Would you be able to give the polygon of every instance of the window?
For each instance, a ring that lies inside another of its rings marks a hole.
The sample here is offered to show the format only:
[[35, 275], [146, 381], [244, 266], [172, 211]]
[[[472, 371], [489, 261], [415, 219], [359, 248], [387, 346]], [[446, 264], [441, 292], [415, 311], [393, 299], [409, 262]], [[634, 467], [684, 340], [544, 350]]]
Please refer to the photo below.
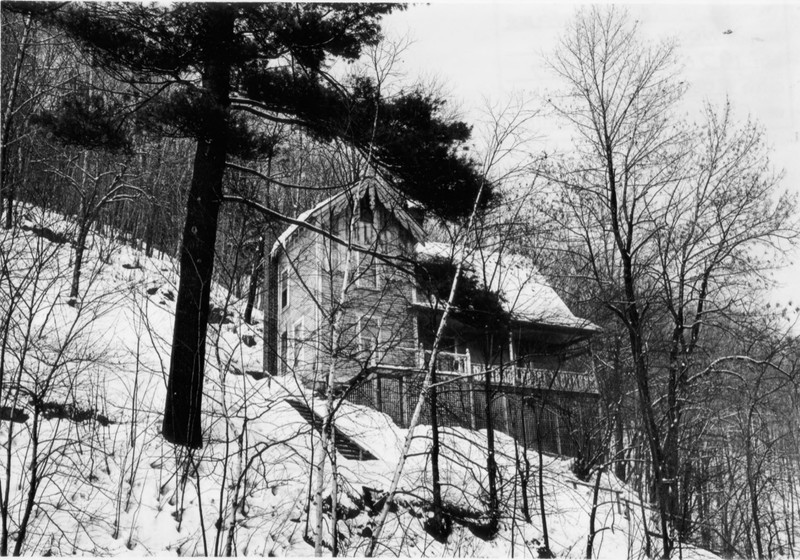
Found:
[[358, 321], [358, 342], [359, 352], [362, 360], [370, 365], [376, 365], [379, 361], [379, 347], [381, 332], [380, 324], [377, 318], [361, 316]]
[[283, 269], [280, 282], [281, 286], [280, 288], [281, 292], [281, 309], [285, 309], [288, 305], [289, 297], [289, 274], [287, 269]]
[[381, 284], [382, 272], [383, 268], [380, 264], [373, 259], [370, 267], [372, 271], [371, 273], [372, 275], [371, 277], [372, 285], [376, 289], [381, 289]]
[[[454, 337], [450, 336], [442, 336], [439, 346], [436, 363], [437, 371], [442, 373], [459, 374], [466, 374], [471, 373], [471, 361], [468, 348], [458, 343]], [[432, 352], [433, 340], [427, 340], [423, 342], [423, 352], [424, 354], [423, 367], [427, 368]]]
[[355, 276], [356, 286], [361, 287], [380, 289], [380, 280], [379, 265], [372, 256], [359, 253], [357, 254], [358, 264], [355, 271]]
[[298, 366], [302, 365], [305, 361], [304, 348], [304, 343], [305, 331], [302, 317], [294, 324], [292, 334], [292, 350], [291, 354], [292, 360], [292, 369], [296, 370]]
[[336, 243], [331, 242], [329, 250], [329, 271], [333, 273], [341, 272], [341, 265], [342, 257], [341, 259], [342, 248]]
[[355, 242], [363, 247], [369, 247], [373, 245], [376, 239], [375, 220], [375, 213], [370, 203], [370, 198], [368, 194], [359, 200], [358, 216], [358, 220], [354, 225], [355, 229], [354, 233], [355, 237]]
[[286, 331], [281, 334], [280, 347], [280, 358], [281, 362], [280, 367], [283, 374], [287, 374], [288, 346], [288, 335]]
[[370, 247], [375, 243], [376, 233], [372, 222], [367, 223], [359, 221], [355, 226], [355, 243], [363, 247]]
[[340, 214], [335, 217], [334, 216], [332, 225], [333, 229], [333, 233], [338, 237], [346, 239], [349, 234], [349, 222], [348, 218], [346, 214]]
[[365, 194], [365, 196], [360, 199], [359, 204], [359, 222], [371, 224], [373, 223], [374, 215], [373, 210], [370, 204], [370, 199], [369, 194]]

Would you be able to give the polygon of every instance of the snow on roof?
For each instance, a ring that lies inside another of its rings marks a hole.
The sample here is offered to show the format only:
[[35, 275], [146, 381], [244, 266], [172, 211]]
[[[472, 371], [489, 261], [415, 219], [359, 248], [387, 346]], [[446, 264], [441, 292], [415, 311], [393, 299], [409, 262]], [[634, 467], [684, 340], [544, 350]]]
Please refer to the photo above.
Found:
[[[324, 200], [312, 208], [303, 212], [295, 219], [302, 222], [308, 222], [319, 215], [324, 210], [348, 200], [347, 195], [350, 194], [356, 201], [369, 192], [373, 202], [378, 199], [386, 208], [390, 210], [402, 225], [411, 232], [416, 239], [423, 239], [425, 230], [403, 209], [403, 199], [399, 193], [377, 180], [372, 179], [354, 186]], [[277, 239], [270, 252], [271, 257], [276, 256], [279, 250], [287, 244], [291, 237], [301, 226], [297, 224], [291, 224]]]
[[[592, 331], [601, 330], [589, 321], [575, 316], [544, 278], [530, 259], [517, 254], [475, 250], [465, 253], [464, 264], [468, 274], [493, 291], [499, 292], [503, 299], [503, 306], [511, 315], [512, 319], [525, 322]], [[415, 250], [418, 260], [423, 261], [438, 258], [456, 260], [463, 252], [448, 244], [433, 242], [417, 243]]]
[[[296, 219], [297, 221], [307, 222], [310, 217], [315, 215], [319, 212], [333, 203], [335, 199], [342, 197], [345, 193], [340, 193], [322, 201], [314, 207], [301, 213]], [[290, 238], [300, 227], [298, 224], [292, 224], [285, 230], [284, 230], [273, 245], [270, 255], [274, 257], [280, 249], [282, 247], [284, 247]]]

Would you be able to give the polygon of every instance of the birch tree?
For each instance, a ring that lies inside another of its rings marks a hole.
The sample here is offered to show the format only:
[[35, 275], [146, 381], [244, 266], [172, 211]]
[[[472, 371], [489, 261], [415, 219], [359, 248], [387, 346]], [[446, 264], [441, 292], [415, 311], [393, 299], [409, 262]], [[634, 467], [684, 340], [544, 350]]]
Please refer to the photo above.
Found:
[[[489, 337], [499, 336], [499, 348], [504, 346], [508, 336], [507, 325], [508, 315], [501, 309], [499, 296], [487, 288], [491, 283], [486, 276], [486, 269], [477, 273], [484, 282], [482, 287], [474, 278], [464, 279], [466, 262], [490, 235], [485, 225], [486, 197], [505, 182], [517, 178], [524, 166], [520, 163], [519, 152], [524, 148], [530, 133], [528, 126], [536, 113], [526, 108], [523, 103], [509, 101], [505, 105], [487, 108], [481, 132], [481, 174], [486, 180], [474, 199], [472, 212], [466, 220], [449, 224], [443, 221], [442, 226], [453, 243], [452, 253], [444, 268], [449, 271], [449, 275], [430, 282], [437, 285], [436, 299], [440, 308], [441, 316], [436, 324], [431, 351], [415, 408], [409, 423], [407, 436], [385, 501], [377, 520], [366, 552], [367, 557], [374, 555], [397, 491], [411, 444], [413, 431], [419, 424], [424, 404], [428, 402], [432, 408], [436, 405], [437, 388], [448, 381], [439, 381], [436, 375], [438, 358], [451, 316], [460, 313], [461, 318], [476, 323], [475, 315], [481, 317]], [[487, 466], [489, 489], [489, 522], [487, 528], [489, 534], [496, 533], [499, 524], [500, 508], [497, 486], [497, 469], [494, 457], [493, 430], [491, 423], [491, 390], [487, 390], [487, 418], [489, 422], [489, 441], [487, 451]], [[446, 537], [451, 523], [443, 511], [438, 460], [438, 426], [435, 420], [432, 427], [434, 450], [432, 457], [433, 491], [433, 513], [435, 522], [427, 522], [436, 533]], [[492, 367], [480, 372], [485, 388], [493, 384]], [[458, 306], [469, 299], [470, 295], [477, 299], [468, 301], [479, 306], [473, 317], [468, 316], [475, 306]], [[431, 416], [435, 419], [435, 412], [431, 409]], [[502, 350], [499, 359], [502, 368]]]

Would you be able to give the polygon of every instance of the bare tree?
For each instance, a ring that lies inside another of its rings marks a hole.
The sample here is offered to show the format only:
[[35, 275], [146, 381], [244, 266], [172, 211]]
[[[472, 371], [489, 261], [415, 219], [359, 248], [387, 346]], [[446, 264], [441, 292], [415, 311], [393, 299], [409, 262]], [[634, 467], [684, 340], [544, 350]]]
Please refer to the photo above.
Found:
[[[52, 230], [45, 225], [24, 234], [11, 235], [7, 231], [0, 242], [0, 299], [3, 303], [0, 378], [3, 409], [10, 412], [8, 429], [2, 430], [3, 475], [0, 487], [0, 519], [2, 526], [0, 537], [0, 553], [18, 556], [27, 550], [29, 536], [40, 536], [45, 530], [35, 514], [42, 507], [52, 512], [59, 508], [78, 517], [81, 513], [71, 508], [68, 495], [62, 493], [50, 509], [42, 495], [59, 483], [59, 475], [68, 481], [74, 474], [66, 474], [70, 460], [64, 457], [80, 451], [81, 445], [94, 444], [95, 438], [91, 431], [95, 422], [104, 421], [103, 411], [85, 403], [93, 401], [92, 377], [86, 374], [103, 359], [97, 349], [87, 348], [86, 330], [113, 305], [114, 294], [94, 293], [78, 311], [63, 316], [64, 307], [58, 297], [53, 298], [67, 277], [64, 273], [63, 244], [46, 239]], [[92, 290], [96, 274], [86, 284], [84, 291]], [[36, 221], [47, 222], [46, 217], [39, 215]], [[19, 484], [11, 484], [14, 477], [19, 477]], [[92, 422], [87, 426], [80, 425], [85, 419]]]
[[683, 537], [678, 481], [681, 468], [680, 444], [687, 396], [691, 393], [692, 374], [702, 363], [699, 347], [708, 323], [746, 296], [747, 282], [756, 277], [762, 264], [755, 252], [774, 247], [779, 240], [796, 237], [793, 199], [777, 196], [778, 178], [770, 172], [762, 131], [752, 122], [737, 127], [727, 104], [721, 112], [705, 109], [705, 125], [696, 132], [673, 118], [672, 112], [685, 87], [678, 75], [674, 44], [647, 45], [638, 40], [637, 29], [620, 10], [593, 8], [579, 13], [550, 64], [567, 86], [566, 96], [553, 102], [555, 110], [573, 125], [579, 139], [577, 156], [549, 174], [564, 197], [569, 218], [563, 222], [569, 247], [581, 246], [579, 270], [594, 283], [599, 297], [625, 328], [636, 386], [640, 420], [649, 448], [656, 499], [661, 515], [662, 554], [668, 558], [673, 546], [673, 530]]
[[97, 220], [102, 210], [108, 205], [138, 198], [142, 193], [141, 189], [128, 183], [127, 165], [123, 162], [115, 168], [105, 169], [101, 158], [91, 157], [85, 151], [80, 155], [72, 156], [66, 163], [66, 171], [55, 167], [51, 168], [53, 174], [63, 180], [73, 191], [79, 203], [76, 215], [77, 234], [74, 243], [74, 259], [69, 298], [76, 300], [80, 292], [80, 277], [88, 236], [91, 228]]
[[[21, 195], [29, 195], [28, 184], [33, 178], [29, 169], [31, 153], [37, 144], [30, 123], [31, 116], [43, 107], [48, 105], [75, 73], [76, 59], [69, 49], [64, 49], [63, 39], [40, 25], [30, 14], [16, 13], [15, 6], [4, 4], [2, 10], [2, 132], [0, 140], [0, 173], [2, 180], [0, 187], [0, 207], [3, 211], [3, 227], [8, 230], [13, 226], [14, 204]], [[40, 6], [36, 9], [47, 11], [53, 7]]]
[[[32, 34], [34, 33], [32, 18], [26, 15], [22, 22], [21, 36], [18, 41], [16, 52], [13, 58], [12, 75], [10, 83], [4, 81], [3, 85], [2, 138], [0, 138], [0, 173], [4, 189], [7, 193], [5, 197], [0, 196], [0, 204], [5, 199], [6, 208], [4, 225], [5, 229], [11, 229], [13, 221], [13, 191], [11, 187], [11, 183], [8, 179], [8, 150], [20, 84], [20, 77]], [[3, 18], [4, 36], [13, 35], [11, 24], [6, 25], [6, 13], [4, 9]], [[4, 59], [7, 55], [4, 40], [3, 45]]]

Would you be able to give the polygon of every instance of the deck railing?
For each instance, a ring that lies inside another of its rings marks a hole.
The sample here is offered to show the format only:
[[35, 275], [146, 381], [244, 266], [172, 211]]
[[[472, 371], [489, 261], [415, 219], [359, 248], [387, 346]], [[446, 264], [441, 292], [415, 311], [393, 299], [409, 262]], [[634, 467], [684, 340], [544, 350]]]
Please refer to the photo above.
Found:
[[[504, 384], [548, 390], [597, 394], [598, 390], [595, 378], [591, 373], [561, 369], [538, 368], [531, 364], [506, 365], [504, 377], [508, 380]], [[437, 357], [437, 373], [454, 377], [472, 375], [476, 376], [496, 365], [473, 362], [469, 353], [458, 353], [439, 350]], [[403, 348], [396, 348], [385, 357], [380, 366], [390, 369], [404, 369], [415, 368], [422, 371], [427, 370], [431, 355], [431, 349]]]
[[598, 393], [596, 381], [593, 374], [589, 373], [559, 369], [560, 370], [552, 370], [533, 367], [529, 364], [516, 367], [519, 385], [559, 391], [564, 391], [588, 393]]
[[[468, 383], [463, 375], [442, 373], [438, 378], [436, 398], [439, 427], [458, 427], [476, 430], [486, 430], [491, 425], [493, 429], [510, 435], [529, 448], [539, 447], [545, 452], [572, 457], [593, 455], [602, 446], [600, 416], [597, 396], [588, 393], [549, 391], [506, 384], [494, 384], [488, 391], [480, 377]], [[417, 408], [423, 376], [418, 368], [378, 367], [375, 372], [352, 390], [347, 398], [351, 402], [372, 407], [389, 416], [398, 426], [407, 428]], [[418, 422], [428, 426], [432, 421], [429, 400], [425, 399]]]

